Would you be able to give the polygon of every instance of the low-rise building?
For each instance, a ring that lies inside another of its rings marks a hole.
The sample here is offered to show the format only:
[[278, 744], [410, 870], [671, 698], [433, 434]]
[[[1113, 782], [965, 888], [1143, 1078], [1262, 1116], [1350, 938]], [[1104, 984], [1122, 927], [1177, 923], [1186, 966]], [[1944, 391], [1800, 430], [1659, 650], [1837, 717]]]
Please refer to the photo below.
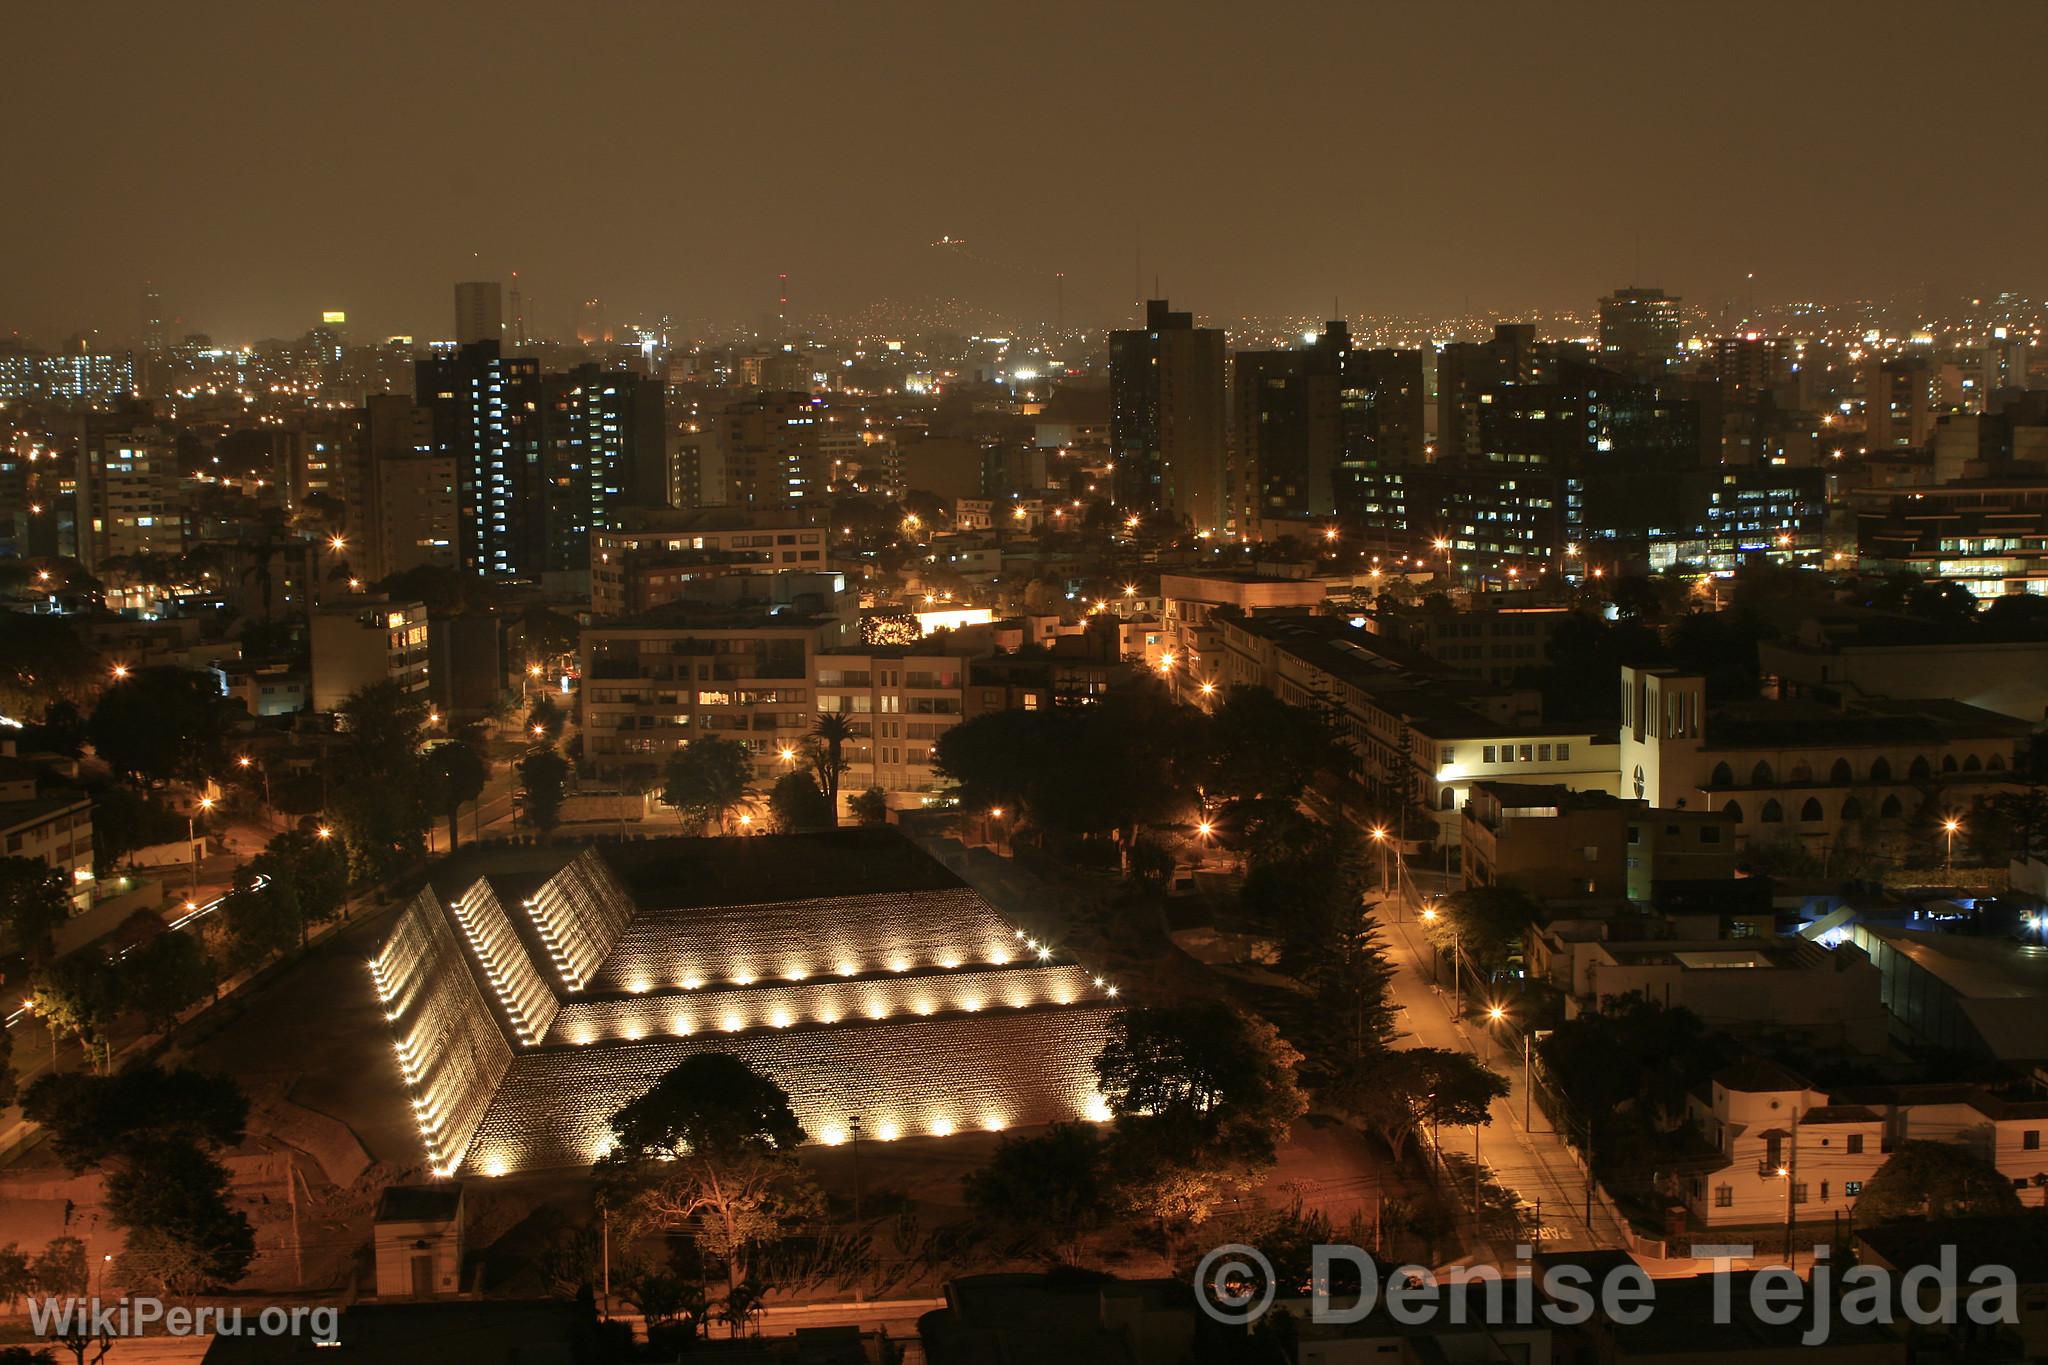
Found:
[[2006, 939], [1903, 929], [1857, 922], [1850, 928], [1851, 941], [1868, 954], [1880, 973], [1883, 1002], [1901, 1030], [1921, 1047], [2014, 1064], [2048, 1063], [2048, 959], [2039, 948]]
[[1874, 1087], [1829, 1093], [1785, 1066], [1751, 1057], [1722, 1070], [1689, 1104], [1690, 1115], [1720, 1159], [1712, 1168], [1687, 1177], [1685, 1196], [1691, 1216], [1708, 1227], [1768, 1224], [1851, 1216], [1866, 1184], [1899, 1145], [1908, 1141], [1951, 1141], [1997, 1169], [2018, 1188], [2033, 1188], [2034, 1178], [2048, 1170], [2041, 1137], [2048, 1128], [2048, 1101], [2005, 1099], [1982, 1088], [1965, 1085]]
[[1795, 838], [1821, 852], [1888, 827], [1896, 830], [1924, 811], [1966, 810], [1973, 799], [2009, 787], [2016, 752], [2031, 732], [2027, 722], [1946, 699], [1845, 698], [1834, 706], [1808, 698], [1764, 700], [1708, 709], [1703, 677], [1675, 670], [1623, 667], [1619, 791], [1663, 807], [1722, 810], [1735, 821], [1738, 839]]
[[92, 799], [78, 792], [40, 794], [35, 769], [13, 757], [0, 755], [0, 852], [7, 856], [33, 859], [64, 875], [72, 891], [75, 911], [90, 907], [94, 868]]
[[1880, 996], [1878, 974], [1865, 953], [1846, 943], [1831, 950], [1802, 939], [1662, 940], [1627, 942], [1599, 939], [1569, 944], [1570, 974], [1567, 1015], [1602, 1011], [1607, 1000], [1633, 994], [1662, 1005], [1688, 1009], [1712, 1027], [1739, 1037], [1790, 1033], [1817, 1047], [1866, 1055], [1882, 1055], [1887, 1048], [1888, 1022]]
[[1604, 792], [1575, 790], [1563, 784], [1472, 783], [1463, 810], [1461, 841], [1464, 885], [1513, 885], [1553, 904], [1605, 900], [1662, 903], [1661, 890], [1735, 878], [1733, 822], [1721, 812], [1655, 809], [1642, 801], [1621, 799]]

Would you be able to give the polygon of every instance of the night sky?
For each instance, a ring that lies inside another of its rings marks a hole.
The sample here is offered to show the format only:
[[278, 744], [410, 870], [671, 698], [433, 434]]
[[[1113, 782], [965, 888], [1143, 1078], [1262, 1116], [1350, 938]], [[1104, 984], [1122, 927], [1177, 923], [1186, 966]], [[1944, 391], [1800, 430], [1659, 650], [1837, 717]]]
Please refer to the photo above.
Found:
[[231, 342], [300, 334], [327, 307], [349, 311], [352, 337], [449, 334], [453, 280], [522, 276], [541, 330], [566, 332], [580, 298], [601, 296], [613, 321], [672, 314], [684, 330], [756, 324], [772, 312], [776, 272], [788, 271], [797, 315], [937, 297], [1050, 320], [1054, 271], [1065, 271], [1068, 324], [1128, 318], [1142, 223], [1144, 280], [1209, 317], [1344, 310], [1428, 314], [1578, 307], [1631, 278], [1708, 302], [2013, 289], [2046, 293], [2039, 143], [2048, 4], [2013, 3], [1405, 4], [1190, 0], [1172, 4], [351, 4], [14, 4], [7, 13], [0, 327], [51, 345], [79, 328], [135, 335], [143, 280], [156, 279], [178, 324]]

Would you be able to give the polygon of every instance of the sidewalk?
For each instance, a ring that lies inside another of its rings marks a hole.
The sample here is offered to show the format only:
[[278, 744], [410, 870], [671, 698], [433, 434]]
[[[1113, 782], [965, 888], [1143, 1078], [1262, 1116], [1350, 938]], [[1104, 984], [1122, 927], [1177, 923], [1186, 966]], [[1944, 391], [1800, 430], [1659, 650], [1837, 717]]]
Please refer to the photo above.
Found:
[[[1414, 889], [1404, 877], [1401, 893], [1381, 905], [1375, 920], [1380, 925], [1394, 973], [1389, 992], [1401, 1015], [1405, 1046], [1425, 1046], [1464, 1051], [1475, 1055], [1509, 1081], [1509, 1095], [1492, 1106], [1492, 1123], [1476, 1130], [1480, 1159], [1494, 1181], [1539, 1212], [1546, 1246], [1561, 1249], [1628, 1247], [1628, 1234], [1595, 1196], [1588, 1221], [1587, 1179], [1574, 1155], [1559, 1136], [1549, 1130], [1546, 1114], [1528, 1102], [1521, 1058], [1502, 1056], [1499, 1044], [1456, 1017], [1456, 1004], [1446, 987], [1431, 984], [1432, 950], [1419, 924]], [[1447, 1131], [1439, 1135], [1444, 1150], [1470, 1154], [1473, 1129]], [[1531, 1121], [1525, 1127], [1525, 1106]]]

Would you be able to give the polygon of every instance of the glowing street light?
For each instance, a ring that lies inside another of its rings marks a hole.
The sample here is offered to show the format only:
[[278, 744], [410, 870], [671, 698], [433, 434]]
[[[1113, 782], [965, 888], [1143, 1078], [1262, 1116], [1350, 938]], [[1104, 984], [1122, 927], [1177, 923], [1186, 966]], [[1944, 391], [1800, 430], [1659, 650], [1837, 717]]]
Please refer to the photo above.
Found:
[[1199, 691], [1202, 696], [1207, 697], [1213, 696], [1217, 689], [1215, 682], [1211, 681], [1204, 681], [1199, 686]]
[[1953, 878], [1953, 855], [1955, 835], [1962, 830], [1962, 823], [1958, 817], [1951, 815], [1944, 818], [1941, 826], [1946, 839], [1945, 877]]
[[347, 543], [345, 536], [338, 534], [331, 536], [328, 543], [331, 550], [338, 552], [345, 550]]
[[125, 663], [117, 663], [112, 666], [111, 673], [113, 679], [117, 681], [126, 679], [129, 675], [131, 670]]
[[1388, 893], [1388, 874], [1387, 847], [1389, 832], [1385, 825], [1374, 825], [1368, 830], [1373, 841], [1380, 849], [1381, 890], [1383, 896]]
[[330, 827], [324, 825], [317, 828], [315, 832], [317, 838], [324, 840], [329, 840], [332, 836], [333, 832]]

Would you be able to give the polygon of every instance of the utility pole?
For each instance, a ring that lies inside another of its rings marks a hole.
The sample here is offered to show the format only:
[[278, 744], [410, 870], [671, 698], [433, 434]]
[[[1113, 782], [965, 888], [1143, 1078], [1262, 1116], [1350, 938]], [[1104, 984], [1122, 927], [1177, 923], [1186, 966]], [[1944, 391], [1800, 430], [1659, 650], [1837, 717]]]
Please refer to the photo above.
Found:
[[1786, 1172], [1786, 1223], [1785, 1256], [1787, 1266], [1792, 1264], [1796, 1216], [1795, 1198], [1797, 1171], [1797, 1141], [1799, 1113], [1795, 1107], [1791, 1116], [1791, 1127]]
[[863, 1282], [859, 1254], [861, 1230], [861, 1183], [858, 1156], [862, 1130], [860, 1116], [849, 1117], [848, 1122], [852, 1152], [854, 1233], [854, 1302], [863, 1302]]
[[1532, 1108], [1532, 1071], [1531, 1032], [1525, 1027], [1524, 1033], [1524, 1133], [1530, 1132]]

